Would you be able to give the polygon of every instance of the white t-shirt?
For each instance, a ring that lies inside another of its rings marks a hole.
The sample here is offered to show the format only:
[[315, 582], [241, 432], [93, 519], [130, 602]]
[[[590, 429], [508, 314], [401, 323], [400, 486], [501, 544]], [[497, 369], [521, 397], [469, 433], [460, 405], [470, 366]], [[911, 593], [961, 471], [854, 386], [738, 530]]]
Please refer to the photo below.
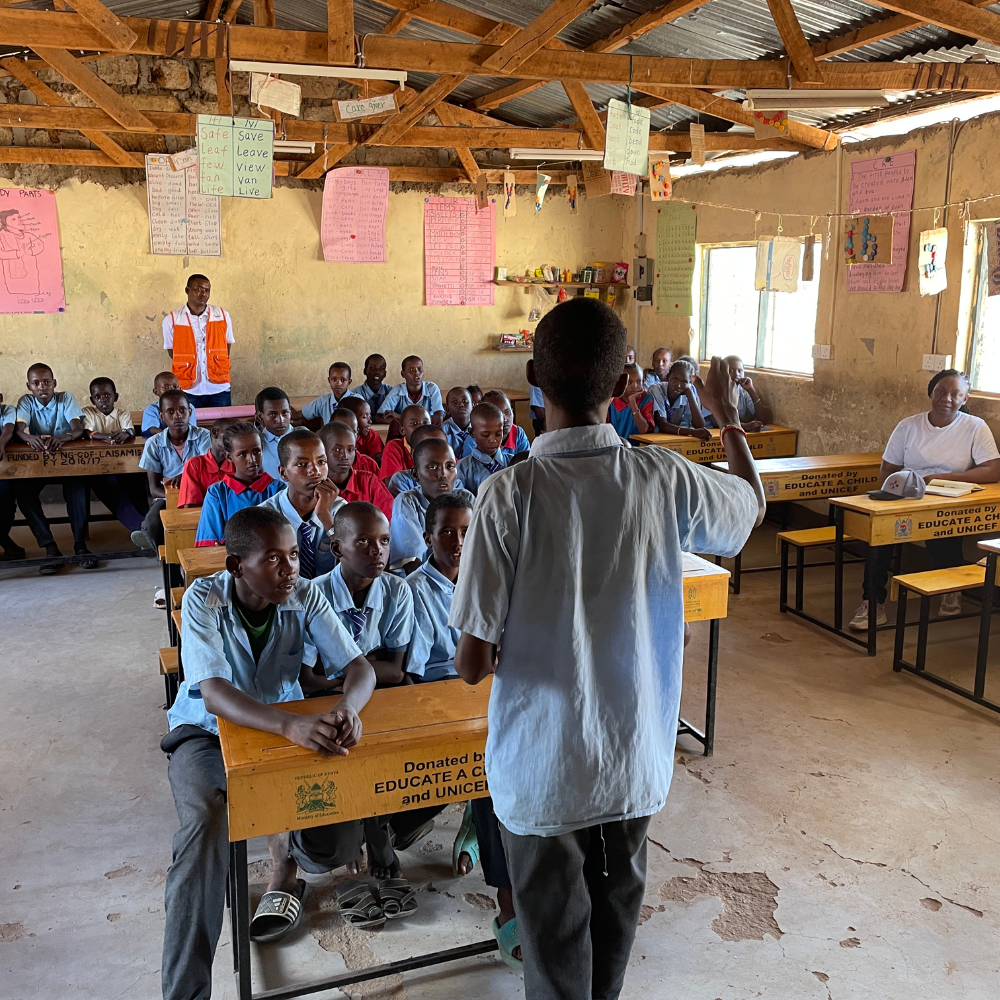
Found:
[[[177, 313], [182, 313], [191, 326], [195, 340], [197, 361], [197, 382], [186, 391], [194, 395], [210, 395], [230, 388], [230, 382], [213, 383], [209, 380], [207, 372], [207, 353], [206, 349], [207, 325], [210, 315], [213, 320], [217, 321], [224, 318], [227, 325], [226, 340], [229, 344], [234, 343], [233, 324], [227, 311], [217, 306], [209, 305], [201, 315], [192, 315], [186, 305]], [[162, 328], [164, 349], [170, 351], [173, 347], [173, 313], [168, 313], [163, 321]]]
[[959, 473], [1000, 457], [993, 435], [983, 419], [967, 413], [958, 413], [952, 423], [945, 427], [935, 427], [930, 422], [928, 413], [924, 412], [905, 418], [899, 422], [890, 437], [882, 457], [885, 462], [916, 472], [926, 480], [942, 473]]

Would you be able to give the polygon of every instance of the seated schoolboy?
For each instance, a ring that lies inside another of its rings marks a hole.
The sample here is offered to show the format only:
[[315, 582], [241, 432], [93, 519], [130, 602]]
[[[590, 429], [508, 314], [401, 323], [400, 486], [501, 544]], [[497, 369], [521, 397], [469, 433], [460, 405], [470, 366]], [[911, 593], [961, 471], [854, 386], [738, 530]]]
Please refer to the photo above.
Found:
[[132, 542], [141, 548], [156, 550], [163, 542], [163, 532], [160, 515], [166, 504], [164, 486], [179, 486], [186, 462], [190, 459], [208, 452], [212, 446], [209, 430], [189, 425], [191, 407], [185, 394], [179, 389], [164, 390], [160, 397], [161, 416], [166, 424], [165, 432], [153, 434], [147, 440], [138, 466], [147, 472], [149, 491], [154, 499], [143, 522], [141, 530], [132, 533]]
[[360, 397], [349, 394], [342, 399], [340, 409], [347, 409], [353, 412], [358, 425], [357, 434], [357, 452], [373, 459], [378, 466], [381, 462], [384, 445], [381, 435], [372, 427], [372, 411], [368, 402]]
[[434, 498], [456, 492], [467, 497], [471, 504], [475, 498], [463, 489], [456, 489], [457, 463], [453, 450], [447, 442], [433, 437], [426, 437], [413, 446], [414, 470], [418, 485], [396, 496], [393, 506], [393, 527], [390, 548], [390, 566], [403, 568], [408, 573], [426, 556], [427, 548], [424, 538], [426, 510]]
[[[393, 498], [409, 490], [417, 488], [419, 484], [413, 466], [396, 472], [385, 482]], [[428, 424], [423, 424], [413, 430], [410, 440], [410, 451], [407, 455], [408, 459], [412, 461], [412, 451], [420, 441], [431, 438], [447, 442], [447, 437], [442, 427], [438, 427]], [[462, 488], [461, 481], [456, 481], [456, 488]]]
[[382, 423], [381, 415], [386, 397], [393, 388], [391, 384], [385, 382], [387, 371], [387, 361], [381, 354], [373, 354], [366, 358], [363, 371], [365, 379], [359, 386], [350, 390], [349, 395], [360, 398], [369, 403], [371, 413], [377, 422]]
[[527, 453], [531, 446], [524, 429], [514, 423], [514, 410], [508, 396], [500, 390], [490, 390], [484, 394], [483, 401], [491, 403], [499, 409], [503, 417], [503, 428], [504, 438], [501, 447], [508, 460], [516, 454]]
[[478, 494], [479, 487], [489, 476], [508, 465], [508, 459], [500, 447], [503, 441], [503, 415], [495, 405], [485, 401], [472, 408], [472, 430], [475, 447], [471, 453], [459, 461], [458, 472], [465, 489], [474, 495]]
[[534, 386], [530, 386], [530, 392], [529, 405], [532, 417], [532, 425], [536, 436], [545, 432], [545, 413], [544, 398], [540, 389]]
[[666, 383], [652, 384], [648, 390], [653, 402], [657, 428], [660, 433], [693, 436], [706, 440], [711, 439], [711, 432], [706, 428], [700, 403], [691, 381], [692, 375], [689, 363], [679, 359], [671, 366]]
[[[29, 445], [33, 451], [54, 455], [66, 442], [83, 438], [82, 411], [72, 393], [57, 391], [57, 382], [50, 367], [38, 362], [27, 369], [27, 393], [19, 398], [16, 409], [14, 436]], [[38, 497], [45, 486], [60, 482], [74, 539], [74, 552], [78, 555], [86, 554], [88, 487], [84, 477], [68, 477], [64, 479], [38, 478], [20, 480], [14, 488], [16, 499], [38, 544], [49, 556], [56, 557], [61, 555]], [[50, 575], [59, 571], [60, 563], [45, 563], [38, 570], [43, 575]], [[82, 568], [92, 569], [98, 567], [98, 560], [94, 558], [80, 561]]]
[[483, 399], [483, 392], [479, 385], [473, 384], [466, 387], [467, 391], [469, 392], [473, 406], [478, 405]]
[[474, 447], [471, 436], [471, 412], [473, 404], [471, 396], [467, 389], [459, 386], [449, 390], [445, 402], [448, 417], [442, 424], [450, 444], [457, 458], [461, 458]]
[[[26, 555], [25, 550], [14, 542], [10, 536], [16, 513], [16, 495], [15, 480], [0, 480], [0, 545], [4, 549], [0, 560], [24, 559]], [[16, 425], [16, 406], [3, 403], [3, 394], [0, 392], [0, 464], [4, 461], [6, 447], [13, 438]]]
[[732, 379], [737, 386], [739, 399], [738, 404], [740, 422], [745, 431], [758, 431], [772, 420], [771, 408], [762, 400], [760, 393], [756, 390], [750, 377], [746, 375], [742, 359], [735, 355], [723, 358]]
[[346, 407], [341, 407], [334, 411], [330, 422], [338, 422], [346, 424], [354, 432], [356, 440], [355, 463], [355, 468], [375, 474], [379, 474], [379, 465], [375, 460], [364, 454], [357, 448], [357, 442], [359, 435], [359, 425], [357, 417], [353, 409]]
[[237, 417], [225, 417], [214, 421], [210, 430], [210, 449], [205, 454], [193, 457], [185, 463], [180, 482], [178, 501], [178, 508], [197, 507], [202, 506], [206, 492], [213, 483], [219, 482], [226, 473], [232, 474], [234, 470], [225, 453], [224, 434], [227, 429], [237, 423], [243, 422]]
[[[168, 776], [179, 820], [165, 891], [165, 928], [161, 978], [164, 1000], [187, 1000], [211, 995], [213, 961], [224, 915], [229, 858], [225, 771], [218, 736], [218, 718], [279, 735], [308, 750], [345, 756], [362, 733], [358, 714], [374, 690], [374, 672], [317, 588], [299, 577], [297, 537], [284, 517], [274, 510], [258, 507], [238, 511], [226, 525], [226, 570], [195, 581], [185, 592], [182, 607], [185, 678], [168, 713], [170, 731], [160, 744], [169, 757]], [[296, 881], [295, 860], [335, 867], [356, 861], [364, 838], [361, 820], [308, 831], [315, 841], [300, 837], [293, 847], [287, 833], [267, 838], [274, 868], [267, 888], [283, 917], [255, 918], [253, 930], [273, 938], [299, 921], [304, 883]], [[273, 707], [278, 702], [300, 700], [303, 695], [298, 681], [305, 641], [317, 649], [328, 678], [343, 676], [343, 698], [328, 712], [306, 715], [292, 714]]]
[[652, 367], [644, 371], [643, 386], [647, 389], [654, 385], [667, 382], [670, 369], [673, 363], [672, 351], [668, 348], [661, 347], [654, 351], [652, 357]]
[[390, 519], [392, 515], [392, 497], [378, 475], [355, 468], [356, 440], [354, 433], [346, 424], [334, 422], [321, 427], [319, 434], [324, 446], [327, 458], [329, 479], [339, 491], [340, 497], [347, 502], [362, 501], [373, 503]]
[[292, 418], [297, 421], [303, 421], [310, 429], [315, 430], [333, 419], [333, 414], [347, 394], [352, 380], [351, 366], [345, 362], [333, 362], [328, 371], [328, 383], [332, 392], [320, 396], [304, 405], [300, 411], [292, 410]]
[[[164, 371], [157, 374], [154, 379], [153, 392], [158, 399], [144, 407], [141, 426], [141, 437], [147, 438], [166, 428], [166, 423], [163, 421], [159, 404], [159, 398], [167, 389], [180, 390], [179, 381], [172, 371]], [[195, 409], [191, 406], [190, 413], [190, 426], [197, 426], [197, 422]]]
[[409, 356], [402, 361], [401, 371], [404, 381], [391, 389], [379, 408], [379, 419], [388, 422], [394, 414], [401, 415], [409, 405], [420, 405], [426, 409], [435, 425], [440, 425], [446, 416], [439, 387], [435, 383], [424, 380], [424, 364], [418, 356]]
[[300, 577], [310, 580], [332, 571], [336, 567], [337, 558], [332, 549], [334, 515], [345, 503], [329, 479], [326, 455], [322, 442], [316, 434], [305, 428], [297, 428], [286, 434], [278, 445], [280, 478], [287, 486], [260, 504], [278, 511], [288, 520], [298, 539]]
[[263, 468], [261, 433], [254, 424], [239, 422], [227, 428], [223, 436], [226, 458], [233, 467], [233, 473], [224, 473], [220, 481], [211, 485], [206, 492], [196, 534], [195, 547], [224, 545], [224, 528], [228, 520], [237, 510], [258, 505], [285, 488], [283, 483], [272, 478]]
[[627, 345], [624, 363], [626, 365], [631, 365], [636, 364], [636, 357], [635, 348], [631, 345]]
[[273, 479], [277, 479], [279, 462], [277, 451], [278, 442], [290, 430], [292, 413], [288, 395], [278, 387], [271, 386], [260, 390], [255, 399], [255, 421], [261, 432], [261, 443], [263, 451], [263, 469]]
[[431, 425], [431, 418], [425, 407], [414, 404], [404, 408], [400, 416], [400, 429], [403, 437], [387, 441], [382, 456], [380, 467], [380, 478], [385, 481], [398, 471], [412, 468], [412, 461], [410, 440], [415, 429], [420, 425]]
[[642, 434], [655, 431], [654, 406], [653, 397], [642, 387], [642, 371], [638, 364], [625, 364], [624, 371], [628, 376], [628, 381], [622, 395], [613, 399], [608, 411], [607, 422], [611, 423], [621, 438], [626, 441], [634, 434]]

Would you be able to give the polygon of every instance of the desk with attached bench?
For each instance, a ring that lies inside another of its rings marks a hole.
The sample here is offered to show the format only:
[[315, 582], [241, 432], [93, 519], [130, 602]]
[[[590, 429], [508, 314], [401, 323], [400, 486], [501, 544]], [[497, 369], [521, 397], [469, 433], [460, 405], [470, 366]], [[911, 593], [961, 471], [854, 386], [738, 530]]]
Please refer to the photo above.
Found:
[[[726, 461], [726, 455], [720, 439], [720, 431], [712, 428], [710, 441], [687, 435], [674, 435], [651, 433], [631, 435], [631, 440], [642, 446], [659, 446], [679, 453], [697, 464], [706, 464]], [[758, 431], [745, 434], [753, 457], [764, 458], [791, 456], [795, 454], [797, 447], [797, 430], [785, 427], [770, 426]]]

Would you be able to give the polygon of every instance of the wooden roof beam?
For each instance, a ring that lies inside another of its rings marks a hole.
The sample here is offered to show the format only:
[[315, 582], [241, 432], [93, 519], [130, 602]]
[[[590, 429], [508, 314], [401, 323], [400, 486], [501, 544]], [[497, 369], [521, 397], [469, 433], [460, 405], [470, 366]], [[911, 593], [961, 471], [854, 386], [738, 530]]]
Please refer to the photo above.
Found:
[[[455, 146], [453, 147], [465, 173], [470, 182], [475, 183], [481, 169], [475, 159], [469, 147], [465, 146]], [[444, 127], [456, 127], [457, 121], [453, 107], [441, 101], [434, 109]]]
[[441, 75], [429, 86], [408, 99], [402, 104], [397, 114], [378, 129], [369, 141], [373, 144], [395, 145], [409, 129], [465, 80], [465, 76]]
[[139, 36], [99, 0], [74, 0], [72, 5], [75, 11], [92, 25], [114, 50], [130, 50]]
[[541, 49], [563, 29], [591, 6], [594, 0], [555, 0], [535, 19], [482, 61], [482, 67], [489, 72], [505, 75], [515, 73], [519, 66]]
[[973, 4], [955, 0], [878, 0], [881, 6], [948, 30], [973, 37], [1000, 46], [1000, 15], [981, 9]]
[[824, 83], [824, 77], [817, 63], [795, 13], [790, 0], [766, 0], [798, 79], [803, 83], [820, 84]]
[[578, 116], [590, 147], [596, 150], [604, 150], [606, 139], [604, 123], [598, 114], [583, 84], [575, 81], [563, 81], [562, 85], [572, 105]]
[[355, 65], [354, 19], [353, 0], [327, 0], [328, 40], [328, 58], [330, 63], [336, 64]]
[[587, 47], [585, 51], [592, 52], [612, 52], [628, 44], [647, 33], [681, 17], [703, 5], [708, 0], [670, 0], [672, 1], [641, 15], [625, 25]]
[[335, 166], [359, 144], [355, 140], [344, 143], [338, 143], [325, 148], [323, 153], [311, 162], [302, 170], [294, 175], [299, 179], [315, 179], [324, 175], [327, 171]]

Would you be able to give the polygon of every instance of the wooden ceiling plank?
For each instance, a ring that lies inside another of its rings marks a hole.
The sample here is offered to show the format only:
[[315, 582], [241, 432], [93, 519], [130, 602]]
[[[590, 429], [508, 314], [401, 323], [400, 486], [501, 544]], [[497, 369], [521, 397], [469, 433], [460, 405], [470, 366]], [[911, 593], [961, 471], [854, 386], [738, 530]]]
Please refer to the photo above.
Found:
[[509, 123], [497, 118], [482, 114], [461, 106], [448, 103], [448, 107], [457, 124], [472, 127], [509, 127]]
[[335, 166], [347, 155], [357, 147], [358, 143], [354, 141], [340, 143], [329, 146], [325, 151], [294, 176], [300, 179], [315, 179], [321, 177], [330, 169]]
[[224, 0], [207, 0], [205, 7], [205, 11], [202, 19], [208, 22], [214, 22], [219, 20]]
[[355, 65], [354, 13], [353, 0], [327, 0], [327, 11], [328, 59], [331, 64]]
[[803, 83], [820, 84], [824, 83], [824, 78], [795, 13], [790, 0], [767, 0], [768, 6], [799, 81]]
[[276, 15], [275, 11], [274, 0], [253, 0], [253, 22], [255, 26], [260, 27], [274, 28], [276, 25]]
[[233, 115], [234, 109], [231, 74], [229, 62], [228, 35], [228, 28], [222, 27], [219, 32], [214, 63], [214, 67], [217, 90], [217, 109], [219, 115]]
[[543, 80], [521, 81], [481, 96], [469, 102], [469, 107], [476, 110], [491, 110], [506, 102], [527, 94], [547, 85], [551, 81]]
[[671, 0], [671, 2], [647, 12], [601, 39], [588, 46], [584, 51], [593, 52], [612, 52], [630, 43], [645, 34], [661, 26], [679, 18], [703, 5], [708, 0]]
[[594, 106], [590, 97], [583, 84], [576, 81], [563, 81], [562, 85], [580, 121], [590, 147], [597, 150], [604, 150], [606, 135], [604, 125]]
[[[468, 146], [453, 146], [456, 154], [469, 181], [474, 184], [481, 170]], [[434, 109], [444, 127], [457, 127], [457, 120], [452, 106], [441, 101]]]
[[143, 114], [124, 101], [122, 97], [99, 78], [65, 49], [59, 48], [36, 47], [34, 52], [50, 66], [92, 100], [128, 131], [155, 132], [155, 128]]
[[879, 6], [913, 17], [930, 24], [1000, 46], [1000, 15], [959, 0], [884, 0], [879, 0]]
[[413, 18], [411, 13], [404, 11], [398, 11], [390, 20], [382, 30], [381, 34], [390, 35], [398, 34], [404, 27], [406, 27]]
[[541, 49], [563, 29], [591, 6], [593, 0], [555, 0], [533, 21], [482, 61], [483, 68], [492, 73], [507, 75], [514, 73], [520, 65]]
[[80, 16], [92, 24], [97, 31], [108, 41], [113, 49], [127, 51], [138, 41], [138, 35], [99, 0], [74, 0], [73, 7]]
[[97, 150], [33, 147], [0, 147], [0, 163], [39, 164], [90, 167], [119, 167], [126, 166], [142, 170], [144, 166], [144, 157], [140, 154], [131, 154], [132, 160], [129, 164], [120, 163], [105, 152]]
[[369, 141], [373, 144], [391, 145], [396, 143], [410, 128], [465, 80], [465, 76], [442, 75], [421, 92], [416, 93], [401, 106], [398, 114], [380, 128]]
[[230, 0], [221, 19], [226, 23], [231, 23], [235, 22], [236, 17], [242, 4], [242, 0]]

